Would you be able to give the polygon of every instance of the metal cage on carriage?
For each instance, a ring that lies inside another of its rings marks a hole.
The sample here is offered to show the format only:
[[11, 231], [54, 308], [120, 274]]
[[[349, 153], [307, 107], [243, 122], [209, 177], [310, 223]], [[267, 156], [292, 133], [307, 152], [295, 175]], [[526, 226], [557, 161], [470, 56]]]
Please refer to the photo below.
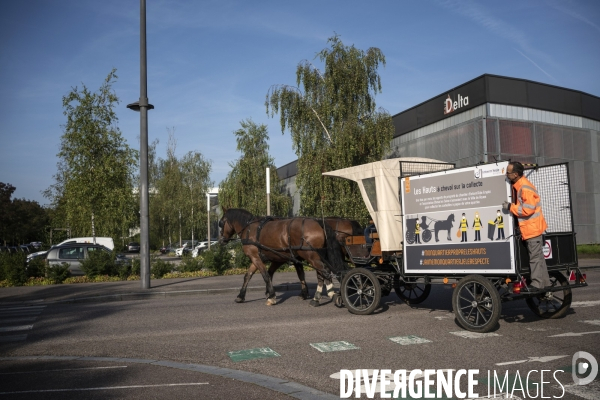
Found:
[[[531, 293], [524, 291], [529, 282], [529, 257], [516, 223], [506, 214], [504, 221], [507, 231], [506, 240], [490, 240], [489, 233], [481, 244], [466, 243], [459, 245], [453, 243], [448, 231], [448, 240], [435, 241], [431, 243], [415, 243], [415, 226], [426, 210], [429, 220], [436, 221], [431, 215], [444, 215], [450, 213], [452, 204], [457, 204], [454, 212], [481, 210], [489, 215], [502, 204], [495, 199], [510, 197], [510, 186], [504, 179], [505, 162], [455, 169], [454, 165], [433, 160], [407, 158], [387, 160], [323, 174], [354, 180], [358, 183], [362, 196], [379, 232], [379, 253], [368, 259], [352, 257], [351, 249], [346, 249], [355, 268], [339, 273], [340, 293], [335, 299], [338, 306], [345, 306], [351, 312], [357, 314], [371, 314], [379, 305], [380, 299], [394, 290], [401, 299], [411, 304], [421, 303], [429, 296], [432, 284], [447, 284], [453, 282], [452, 306], [458, 323], [465, 329], [476, 332], [487, 332], [495, 328], [499, 319], [503, 302], [524, 299], [535, 314], [544, 318], [558, 318], [567, 314], [571, 301], [571, 289], [586, 286], [585, 277], [578, 267], [569, 178], [568, 163], [527, 168], [524, 175], [536, 186], [541, 197], [542, 209], [548, 225], [545, 237], [545, 256], [552, 287], [542, 293]], [[431, 232], [430, 223], [420, 230]], [[450, 205], [437, 207], [437, 202], [446, 202]], [[487, 196], [491, 197], [488, 202], [477, 201]]]

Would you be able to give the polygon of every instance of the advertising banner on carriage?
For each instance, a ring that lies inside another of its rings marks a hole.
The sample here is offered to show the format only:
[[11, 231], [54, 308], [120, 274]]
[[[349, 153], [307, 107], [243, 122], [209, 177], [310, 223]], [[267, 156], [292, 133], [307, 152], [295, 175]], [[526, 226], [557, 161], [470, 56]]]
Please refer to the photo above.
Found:
[[404, 259], [405, 271], [409, 273], [511, 273], [515, 271], [513, 242], [510, 238], [512, 231], [513, 218], [502, 209], [502, 203], [506, 200], [510, 201], [511, 187], [505, 176], [508, 161], [456, 169], [419, 176], [413, 176], [402, 179], [401, 188], [404, 237]]

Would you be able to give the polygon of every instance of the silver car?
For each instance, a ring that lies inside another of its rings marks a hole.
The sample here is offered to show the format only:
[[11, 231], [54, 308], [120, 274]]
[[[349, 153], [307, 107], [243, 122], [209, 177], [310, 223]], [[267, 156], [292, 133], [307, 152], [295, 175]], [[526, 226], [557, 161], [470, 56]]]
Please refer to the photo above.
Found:
[[[104, 246], [96, 244], [73, 243], [55, 247], [48, 251], [46, 258], [47, 265], [51, 267], [65, 263], [69, 265], [69, 270], [72, 275], [85, 275], [85, 272], [81, 268], [81, 262], [89, 257], [89, 254], [96, 251], [103, 251], [109, 253], [113, 252]], [[118, 254], [116, 262], [120, 263], [124, 263], [128, 262], [127, 258], [122, 254]]]

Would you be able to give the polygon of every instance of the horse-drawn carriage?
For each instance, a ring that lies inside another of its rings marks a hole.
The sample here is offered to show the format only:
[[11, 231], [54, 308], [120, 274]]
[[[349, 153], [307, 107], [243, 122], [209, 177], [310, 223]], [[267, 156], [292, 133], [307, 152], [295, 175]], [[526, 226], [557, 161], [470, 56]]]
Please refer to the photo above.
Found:
[[[528, 292], [529, 276], [529, 257], [517, 225], [501, 206], [502, 202], [511, 196], [511, 186], [505, 178], [507, 161], [457, 169], [451, 164], [430, 160], [405, 158], [386, 160], [323, 174], [354, 180], [358, 184], [364, 201], [379, 231], [368, 256], [355, 257], [354, 236], [346, 237], [346, 252], [355, 268], [338, 272], [335, 277], [341, 282], [340, 291], [334, 299], [338, 306], [344, 306], [353, 314], [370, 314], [379, 306], [381, 297], [394, 290], [400, 298], [412, 304], [423, 302], [430, 293], [432, 284], [453, 284], [452, 306], [458, 323], [469, 331], [486, 332], [494, 329], [499, 319], [503, 302], [524, 299], [534, 313], [543, 318], [557, 318], [567, 314], [571, 301], [571, 288], [586, 286], [585, 277], [578, 268], [575, 236], [573, 225], [568, 168], [566, 163], [526, 169], [525, 176], [536, 186], [541, 197], [543, 211], [548, 224], [544, 252], [552, 286], [539, 293]], [[488, 235], [483, 239], [469, 239], [468, 232], [461, 234], [458, 221], [462, 216], [467, 219], [493, 220], [498, 212], [504, 212], [504, 229], [508, 232], [506, 239], [496, 240]], [[415, 226], [417, 219], [421, 219], [422, 243], [415, 243]], [[431, 222], [435, 222], [435, 241], [431, 241]], [[456, 231], [464, 240], [460, 242], [452, 234]]]

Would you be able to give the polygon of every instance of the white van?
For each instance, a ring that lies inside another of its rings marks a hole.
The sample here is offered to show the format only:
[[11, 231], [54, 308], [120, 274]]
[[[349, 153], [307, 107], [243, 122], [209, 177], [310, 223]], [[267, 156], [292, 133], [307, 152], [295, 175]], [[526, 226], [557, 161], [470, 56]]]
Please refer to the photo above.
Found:
[[[54, 246], [58, 246], [66, 244], [75, 243], [94, 243], [94, 237], [80, 237], [78, 238], [74, 238], [68, 239]], [[113, 250], [115, 246], [112, 237], [96, 237], [96, 243], [104, 246], [111, 250]]]

